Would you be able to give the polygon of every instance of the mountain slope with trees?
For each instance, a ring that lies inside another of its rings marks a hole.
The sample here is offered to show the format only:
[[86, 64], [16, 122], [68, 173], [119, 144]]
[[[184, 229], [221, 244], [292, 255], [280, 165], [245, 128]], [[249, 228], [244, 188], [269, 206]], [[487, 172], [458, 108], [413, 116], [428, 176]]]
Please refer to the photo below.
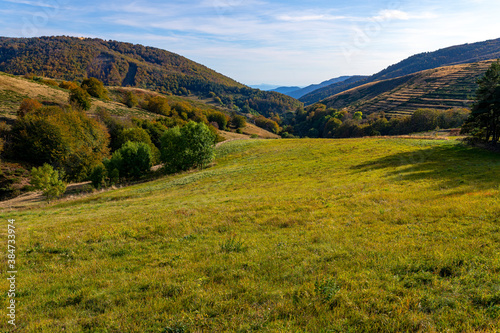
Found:
[[495, 39], [481, 42], [459, 45], [441, 49], [433, 52], [425, 52], [410, 57], [396, 64], [392, 65], [378, 73], [359, 81], [351, 82], [347, 85], [340, 87], [334, 85], [322, 88], [298, 99], [308, 105], [318, 102], [321, 100], [347, 90], [372, 82], [396, 78], [421, 71], [446, 66], [471, 63], [500, 58], [500, 39]]
[[127, 43], [87, 38], [62, 37], [18, 38], [0, 37], [0, 71], [16, 75], [32, 74], [33, 75], [73, 81], [81, 81], [86, 78], [95, 77], [109, 86], [128, 86], [149, 89], [166, 94], [185, 96], [190, 95], [216, 98], [226, 106], [269, 116], [273, 113], [279, 114], [295, 110], [301, 103], [290, 97], [274, 92], [265, 92], [250, 88], [195, 62], [176, 54], [160, 49]]

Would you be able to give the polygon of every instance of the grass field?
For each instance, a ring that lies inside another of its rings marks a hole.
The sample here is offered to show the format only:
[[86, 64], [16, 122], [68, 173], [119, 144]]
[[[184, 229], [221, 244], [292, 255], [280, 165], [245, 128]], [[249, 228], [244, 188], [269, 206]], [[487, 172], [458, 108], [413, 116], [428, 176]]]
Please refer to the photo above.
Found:
[[[233, 141], [219, 147], [216, 165], [204, 170], [182, 174], [69, 202], [57, 202], [45, 207], [1, 214], [0, 236], [6, 248], [7, 219], [15, 219], [17, 240], [17, 323], [19, 332], [476, 332], [497, 332], [500, 327], [500, 155], [463, 146], [456, 141], [388, 139], [308, 140]], [[3, 332], [10, 329], [4, 314], [0, 323]], [[0, 305], [5, 314], [8, 300], [5, 295], [0, 300]], [[7, 256], [2, 250], [2, 271], [6, 271]], [[2, 290], [8, 290], [7, 280], [2, 278]]]

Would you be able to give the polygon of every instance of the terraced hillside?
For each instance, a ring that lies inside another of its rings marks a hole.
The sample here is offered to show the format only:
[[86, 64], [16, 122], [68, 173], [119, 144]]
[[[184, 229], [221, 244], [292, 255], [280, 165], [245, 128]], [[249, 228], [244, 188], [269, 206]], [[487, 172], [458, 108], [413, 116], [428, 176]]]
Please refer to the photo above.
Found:
[[443, 67], [424, 71], [397, 78], [369, 83], [364, 85], [333, 96], [323, 101], [328, 107], [345, 108], [351, 112], [361, 111], [365, 115], [384, 111], [388, 116], [409, 115], [419, 108], [447, 109], [457, 107], [469, 107], [477, 87], [476, 82], [478, 78], [482, 76], [494, 60], [489, 60], [476, 63]]
[[449, 47], [432, 52], [426, 52], [414, 55], [379, 72], [369, 77], [363, 78], [354, 82], [345, 82], [349, 84], [339, 86], [336, 84], [321, 88], [301, 97], [300, 100], [307, 105], [313, 104], [319, 101], [339, 93], [358, 87], [362, 85], [379, 81], [392, 79], [416, 73], [422, 71], [447, 66], [472, 63], [500, 58], [500, 39], [495, 39], [476, 43], [459, 45]]

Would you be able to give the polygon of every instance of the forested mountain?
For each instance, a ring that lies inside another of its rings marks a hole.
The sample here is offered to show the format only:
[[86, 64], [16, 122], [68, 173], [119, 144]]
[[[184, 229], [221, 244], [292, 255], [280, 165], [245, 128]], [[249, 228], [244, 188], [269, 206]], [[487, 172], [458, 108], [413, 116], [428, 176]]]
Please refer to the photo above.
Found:
[[250, 88], [195, 62], [176, 54], [160, 49], [127, 43], [97, 39], [67, 37], [16, 38], [0, 37], [0, 71], [18, 75], [29, 74], [67, 80], [81, 80], [87, 77], [95, 77], [111, 86], [130, 86], [154, 90], [163, 93], [177, 95], [185, 95], [192, 94], [203, 97], [219, 97], [223, 102], [268, 116], [272, 113], [278, 114], [293, 110], [300, 106], [299, 102], [289, 97], [273, 92], [265, 92]]
[[460, 64], [473, 63], [481, 61], [500, 58], [500, 39], [495, 39], [476, 43], [459, 45], [446, 48], [431, 52], [427, 52], [415, 55], [408, 58], [383, 70], [380, 72], [364, 79], [353, 82], [344, 82], [349, 84], [342, 86], [335, 85], [322, 88], [298, 99], [308, 105], [347, 90], [372, 82], [396, 78], [421, 71], [446, 66]]

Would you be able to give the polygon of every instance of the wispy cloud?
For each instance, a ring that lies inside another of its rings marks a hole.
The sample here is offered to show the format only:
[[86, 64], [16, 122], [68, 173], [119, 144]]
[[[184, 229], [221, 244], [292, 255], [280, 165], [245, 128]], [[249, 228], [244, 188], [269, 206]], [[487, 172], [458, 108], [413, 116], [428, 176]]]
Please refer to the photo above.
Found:
[[[453, 3], [422, 0], [418, 2], [397, 1], [397, 7], [384, 0], [335, 1], [317, 0], [311, 2], [275, 0], [170, 0], [137, 0], [130, 2], [88, 0], [84, 3], [65, 0], [0, 0], [2, 19], [0, 35], [24, 35], [27, 22], [31, 24], [30, 35], [61, 34], [83, 36], [96, 36], [106, 39], [114, 39], [160, 47], [191, 58], [245, 83], [282, 83], [303, 85], [346, 74], [370, 74], [417, 52], [427, 51], [464, 42], [471, 42], [493, 38], [500, 30], [500, 22], [497, 18], [500, 6], [497, 0], [457, 0]], [[355, 50], [347, 60], [342, 48], [346, 45]], [[58, 2], [60, 10], [55, 14], [54, 7]]]

